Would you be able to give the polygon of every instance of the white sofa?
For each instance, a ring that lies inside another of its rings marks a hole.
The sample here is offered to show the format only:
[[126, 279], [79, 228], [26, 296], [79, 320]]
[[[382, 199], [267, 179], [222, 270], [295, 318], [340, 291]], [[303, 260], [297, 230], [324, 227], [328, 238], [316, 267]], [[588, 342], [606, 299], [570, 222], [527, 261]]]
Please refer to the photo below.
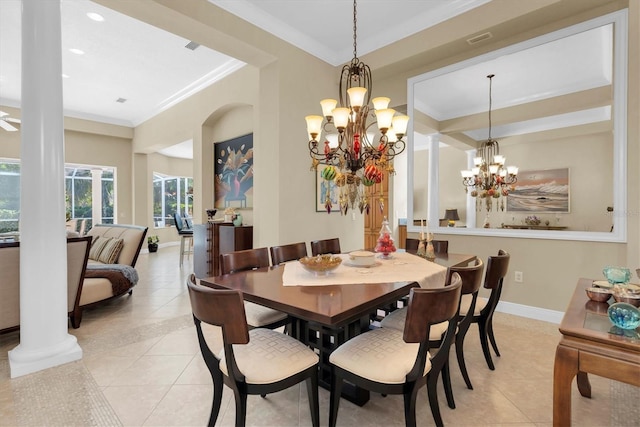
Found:
[[[122, 239], [122, 248], [114, 263], [121, 266], [126, 266], [135, 267], [139, 254], [147, 232], [147, 227], [132, 225], [99, 224], [92, 227], [87, 234], [93, 239], [94, 244], [102, 239]], [[112, 298], [118, 297], [126, 293], [132, 294], [133, 283], [127, 288], [114, 293], [113, 287], [111, 281], [105, 277], [85, 277], [79, 303], [80, 308], [78, 316], [78, 325], [81, 318], [81, 309]], [[88, 269], [97, 264], [104, 264], [90, 255], [88, 263]]]
[[[18, 329], [20, 322], [20, 243], [15, 241], [10, 243], [0, 243], [0, 331], [8, 331]], [[80, 322], [80, 311], [79, 303], [91, 242], [91, 238], [84, 237], [67, 239], [67, 270], [68, 312], [71, 323], [74, 327], [78, 327]]]

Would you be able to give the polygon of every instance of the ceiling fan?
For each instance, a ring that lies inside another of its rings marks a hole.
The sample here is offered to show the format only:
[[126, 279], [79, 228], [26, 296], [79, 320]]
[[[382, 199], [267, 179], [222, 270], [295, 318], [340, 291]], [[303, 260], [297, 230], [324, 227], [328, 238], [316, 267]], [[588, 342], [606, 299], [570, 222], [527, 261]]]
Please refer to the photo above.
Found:
[[9, 123], [9, 122], [16, 123], [21, 123], [20, 119], [10, 118], [8, 113], [4, 112], [5, 111], [0, 111], [0, 127], [7, 131], [11, 132], [19, 130], [14, 126]]

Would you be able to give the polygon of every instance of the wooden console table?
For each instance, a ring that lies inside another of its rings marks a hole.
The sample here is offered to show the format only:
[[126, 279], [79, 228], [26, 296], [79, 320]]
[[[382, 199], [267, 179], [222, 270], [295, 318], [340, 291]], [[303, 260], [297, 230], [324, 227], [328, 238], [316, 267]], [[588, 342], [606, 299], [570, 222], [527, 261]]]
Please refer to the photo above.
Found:
[[565, 230], [569, 227], [565, 226], [558, 226], [536, 225], [529, 225], [525, 224], [521, 225], [511, 224], [505, 224], [501, 227], [503, 228], [512, 229], [521, 229], [544, 230]]
[[558, 344], [555, 357], [553, 391], [553, 426], [571, 426], [571, 387], [573, 379], [577, 375], [577, 384], [580, 394], [585, 397], [591, 397], [591, 388], [587, 374], [590, 373], [640, 387], [640, 328], [625, 333], [610, 322], [607, 316], [608, 303], [597, 303], [588, 299], [584, 290], [592, 285], [592, 279], [581, 278], [578, 282], [570, 303], [559, 328], [563, 336]]

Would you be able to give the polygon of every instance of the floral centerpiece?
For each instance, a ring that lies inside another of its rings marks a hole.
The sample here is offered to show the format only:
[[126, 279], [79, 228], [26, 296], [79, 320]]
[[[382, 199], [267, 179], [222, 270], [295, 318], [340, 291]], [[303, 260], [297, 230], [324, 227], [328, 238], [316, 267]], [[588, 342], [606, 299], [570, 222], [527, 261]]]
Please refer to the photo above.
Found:
[[232, 207], [227, 207], [224, 212], [224, 222], [231, 222], [235, 219], [236, 213], [234, 208]]
[[541, 222], [540, 218], [539, 218], [535, 215], [530, 215], [525, 218], [525, 223], [529, 225], [539, 225]]

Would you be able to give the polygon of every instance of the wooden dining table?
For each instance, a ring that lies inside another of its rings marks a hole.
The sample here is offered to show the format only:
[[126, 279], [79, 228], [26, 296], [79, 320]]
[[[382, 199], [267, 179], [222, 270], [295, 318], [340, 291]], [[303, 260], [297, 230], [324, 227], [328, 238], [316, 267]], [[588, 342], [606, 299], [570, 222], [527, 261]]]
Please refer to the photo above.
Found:
[[[372, 267], [372, 274], [362, 275], [362, 283], [340, 284], [332, 284], [320, 286], [292, 286], [283, 284], [283, 275], [286, 265], [279, 265], [225, 275], [201, 278], [202, 285], [220, 289], [234, 289], [242, 291], [244, 299], [268, 307], [287, 313], [292, 318], [290, 334], [313, 348], [319, 354], [320, 362], [319, 383], [326, 388], [330, 387], [331, 371], [329, 360], [330, 353], [341, 344], [353, 337], [370, 329], [372, 316], [378, 308], [392, 305], [408, 294], [413, 287], [419, 286], [418, 282], [411, 280], [377, 282], [375, 272]], [[465, 265], [474, 260], [476, 255], [448, 253], [450, 254], [436, 254], [435, 264], [446, 268], [452, 266]], [[359, 405], [366, 403], [369, 398], [369, 392], [363, 389], [347, 386], [342, 396]], [[438, 274], [439, 280], [436, 286], [444, 285], [443, 274]], [[398, 265], [398, 269], [403, 269], [404, 265]], [[403, 253], [403, 256], [417, 256]], [[434, 270], [443, 271], [442, 267]]]

